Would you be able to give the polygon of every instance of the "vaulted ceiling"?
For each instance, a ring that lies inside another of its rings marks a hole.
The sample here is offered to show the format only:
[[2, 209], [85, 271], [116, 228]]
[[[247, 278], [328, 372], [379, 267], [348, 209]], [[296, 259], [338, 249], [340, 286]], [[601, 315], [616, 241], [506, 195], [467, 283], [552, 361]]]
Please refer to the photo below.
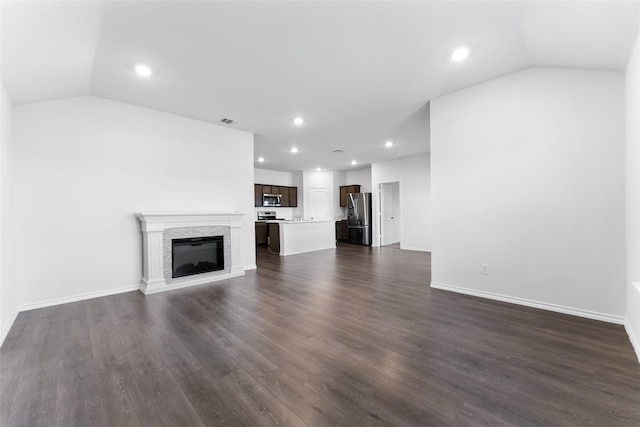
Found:
[[[572, 2], [542, 1], [520, 2], [420, 2], [192, 1], [43, 1], [1, 1], [2, 80], [14, 104], [91, 94], [218, 124], [223, 117], [235, 120], [229, 127], [255, 133], [256, 167], [285, 171], [321, 168], [344, 170], [387, 159], [429, 152], [428, 101], [438, 96], [532, 66], [623, 70], [638, 29], [639, 1]], [[461, 44], [471, 49], [468, 59], [457, 64], [451, 60], [452, 51]], [[132, 70], [140, 62], [153, 69], [152, 75], [143, 79]], [[306, 119], [302, 127], [291, 124], [296, 115]], [[383, 147], [386, 140], [394, 141], [391, 148]], [[298, 154], [289, 152], [294, 145], [299, 148]]]

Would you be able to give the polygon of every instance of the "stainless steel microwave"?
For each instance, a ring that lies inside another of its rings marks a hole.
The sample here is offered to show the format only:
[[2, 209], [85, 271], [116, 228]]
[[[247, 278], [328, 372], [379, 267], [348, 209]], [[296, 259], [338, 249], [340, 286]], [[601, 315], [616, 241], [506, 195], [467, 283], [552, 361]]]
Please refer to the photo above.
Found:
[[281, 195], [279, 194], [263, 194], [263, 206], [266, 207], [277, 207], [281, 206]]

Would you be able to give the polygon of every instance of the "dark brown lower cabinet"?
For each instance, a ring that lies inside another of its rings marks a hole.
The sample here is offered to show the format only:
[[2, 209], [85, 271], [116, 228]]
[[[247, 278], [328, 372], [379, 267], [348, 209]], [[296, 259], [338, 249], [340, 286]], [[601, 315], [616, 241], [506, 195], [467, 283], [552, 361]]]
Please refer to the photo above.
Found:
[[268, 242], [268, 230], [266, 222], [262, 221], [256, 221], [255, 226], [256, 241], [256, 245], [267, 244]]
[[269, 251], [275, 253], [279, 254], [280, 250], [279, 223], [270, 223], [266, 225], [268, 225], [269, 245]]
[[339, 241], [346, 241], [348, 237], [348, 233], [347, 220], [339, 220], [341, 221], [336, 221], [335, 225], [336, 227], [336, 240]]

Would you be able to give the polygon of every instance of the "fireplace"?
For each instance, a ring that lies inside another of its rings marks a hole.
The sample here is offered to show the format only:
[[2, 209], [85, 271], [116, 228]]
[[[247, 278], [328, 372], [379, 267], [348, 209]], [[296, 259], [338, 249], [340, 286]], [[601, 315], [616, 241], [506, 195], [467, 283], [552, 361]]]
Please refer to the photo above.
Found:
[[230, 213], [218, 212], [145, 212], [137, 214], [141, 224], [143, 257], [143, 275], [139, 289], [146, 295], [169, 290], [204, 284], [245, 275], [242, 263], [242, 236], [241, 229], [243, 213], [235, 212]]
[[224, 270], [224, 240], [223, 236], [207, 236], [203, 237], [199, 237], [172, 239], [172, 278], [175, 278], [200, 274], [221, 270]]
[[231, 248], [231, 241], [230, 226], [188, 226], [167, 228], [162, 232], [163, 248], [163, 275], [166, 283], [175, 284], [202, 278], [212, 278], [230, 272], [228, 266], [232, 263], [230, 258]]

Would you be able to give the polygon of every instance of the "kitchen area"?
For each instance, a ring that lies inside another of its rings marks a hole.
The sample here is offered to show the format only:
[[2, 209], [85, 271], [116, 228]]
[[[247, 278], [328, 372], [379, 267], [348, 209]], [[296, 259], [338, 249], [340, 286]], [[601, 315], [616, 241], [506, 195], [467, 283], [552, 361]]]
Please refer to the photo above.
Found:
[[[258, 183], [254, 184], [255, 206], [255, 241], [257, 249], [261, 247], [271, 253], [283, 256], [326, 249], [336, 248], [336, 241], [370, 246], [372, 242], [372, 200], [370, 192], [363, 192], [363, 184], [331, 185], [336, 173], [315, 174], [304, 182], [297, 180], [294, 172], [290, 181], [280, 180], [280, 182], [291, 185], [281, 185]], [[273, 182], [274, 174], [289, 174], [284, 172], [262, 171], [271, 175]], [[260, 170], [256, 169], [256, 182], [260, 177]], [[318, 180], [327, 177], [332, 178], [331, 182]], [[300, 172], [298, 178], [306, 178]]]

